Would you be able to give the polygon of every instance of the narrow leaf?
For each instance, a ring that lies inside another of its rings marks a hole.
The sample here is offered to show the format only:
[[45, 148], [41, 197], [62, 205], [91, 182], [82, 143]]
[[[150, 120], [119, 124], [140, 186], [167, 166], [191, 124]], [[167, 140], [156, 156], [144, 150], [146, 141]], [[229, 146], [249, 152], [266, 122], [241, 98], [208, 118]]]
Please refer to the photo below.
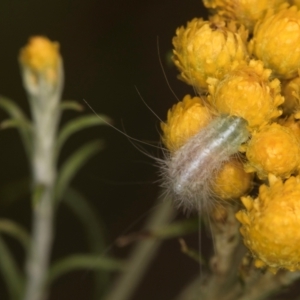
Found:
[[[29, 126], [28, 122], [24, 122], [24, 120], [17, 119], [13, 118], [12, 118], [10, 119], [9, 119], [2, 121], [0, 125], [1, 127], [1, 129], [5, 129], [12, 128], [23, 129], [27, 127], [25, 126]], [[31, 128], [29, 127], [26, 129], [31, 130]]]
[[0, 96], [0, 107], [6, 111], [12, 118], [21, 119], [27, 119], [22, 111], [19, 107], [14, 101], [2, 96]]
[[1, 272], [3, 276], [3, 280], [5, 281], [10, 297], [10, 299], [15, 300], [19, 300], [22, 293], [23, 288], [24, 284], [24, 279], [13, 258], [3, 239], [2, 239], [0, 235], [0, 272]]
[[8, 219], [0, 219], [0, 232], [4, 233], [11, 236], [16, 239], [21, 243], [25, 250], [26, 252], [28, 248], [30, 243], [30, 237], [26, 229], [25, 229], [21, 226], [13, 221]]
[[67, 189], [62, 200], [65, 205], [69, 207], [85, 228], [87, 240], [91, 250], [95, 253], [100, 253], [105, 250], [104, 234], [103, 230], [104, 226], [100, 221], [98, 217], [95, 212], [96, 212], [86, 198], [82, 196], [79, 192], [71, 188], [67, 188]]
[[60, 106], [61, 110], [69, 110], [82, 111], [84, 110], [84, 106], [77, 102], [78, 101], [70, 100], [65, 100], [61, 102]]
[[103, 142], [97, 140], [89, 143], [80, 148], [73, 154], [72, 154], [62, 166], [60, 170], [57, 178], [56, 189], [56, 198], [55, 196], [56, 201], [59, 201], [63, 195], [70, 182], [78, 171], [92, 155], [94, 155], [103, 148]]
[[25, 149], [29, 158], [31, 157], [32, 145], [32, 138], [31, 123], [20, 108], [16, 104], [15, 102], [5, 97], [1, 96], [0, 97], [0, 107], [8, 113], [12, 119], [14, 119], [20, 124], [22, 124], [22, 126], [18, 126], [19, 131], [24, 144]]
[[56, 155], [58, 156], [60, 151], [66, 140], [73, 134], [79, 131], [92, 126], [101, 125], [108, 123], [109, 123], [109, 119], [103, 115], [99, 116], [91, 115], [85, 115], [87, 116], [78, 117], [78, 118], [67, 123], [62, 129], [59, 134], [57, 139], [56, 150]]
[[52, 283], [56, 279], [62, 275], [68, 272], [75, 270], [82, 269], [95, 270], [118, 271], [125, 269], [125, 263], [119, 260], [114, 259], [106, 257], [102, 257], [97, 255], [72, 255], [57, 262], [52, 265], [49, 270], [48, 280], [48, 284]]
[[[68, 188], [65, 193], [62, 202], [72, 211], [82, 224], [85, 230], [85, 235], [90, 248], [92, 252], [99, 255], [105, 252], [105, 248], [104, 233], [103, 228], [105, 228], [101, 221], [96, 214], [96, 210], [92, 207], [88, 200], [84, 197], [77, 191], [71, 188]], [[104, 270], [100, 270], [95, 273], [95, 286], [94, 299], [102, 299], [104, 291], [105, 291], [109, 284], [109, 274]]]

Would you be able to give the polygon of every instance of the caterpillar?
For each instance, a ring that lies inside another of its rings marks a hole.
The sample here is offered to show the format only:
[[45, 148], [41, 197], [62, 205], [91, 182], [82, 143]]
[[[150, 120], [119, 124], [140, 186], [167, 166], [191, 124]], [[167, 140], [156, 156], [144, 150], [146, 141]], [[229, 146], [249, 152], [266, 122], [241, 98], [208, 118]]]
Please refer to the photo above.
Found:
[[181, 147], [173, 154], [170, 154], [161, 165], [161, 177], [162, 186], [171, 194], [176, 206], [181, 207], [186, 211], [197, 210], [200, 212], [207, 210], [211, 207], [211, 201], [213, 197], [210, 189], [215, 176], [223, 164], [234, 154], [238, 152], [239, 146], [248, 139], [249, 135], [247, 128], [247, 122], [243, 119], [238, 117], [226, 115], [220, 115], [212, 120], [206, 127], [201, 129], [197, 134], [192, 137]]

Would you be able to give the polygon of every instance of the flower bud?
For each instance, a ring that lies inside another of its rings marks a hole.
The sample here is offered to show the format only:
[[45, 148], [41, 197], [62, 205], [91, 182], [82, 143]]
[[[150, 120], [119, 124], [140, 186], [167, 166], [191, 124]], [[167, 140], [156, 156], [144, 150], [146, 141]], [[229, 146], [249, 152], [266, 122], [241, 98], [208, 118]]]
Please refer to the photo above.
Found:
[[253, 183], [253, 173], [246, 173], [244, 169], [243, 164], [238, 158], [233, 157], [229, 161], [225, 162], [218, 172], [212, 186], [214, 192], [216, 197], [223, 200], [229, 200], [238, 199], [244, 195], [252, 189]]
[[59, 44], [56, 42], [52, 42], [46, 38], [41, 36], [35, 36], [30, 39], [28, 44], [25, 47], [21, 49], [19, 59], [21, 65], [23, 69], [27, 69], [30, 73], [30, 83], [35, 84], [38, 80], [38, 76], [43, 76], [48, 83], [52, 84], [56, 84], [58, 77], [58, 73], [59, 65], [61, 62], [61, 57], [59, 53]]

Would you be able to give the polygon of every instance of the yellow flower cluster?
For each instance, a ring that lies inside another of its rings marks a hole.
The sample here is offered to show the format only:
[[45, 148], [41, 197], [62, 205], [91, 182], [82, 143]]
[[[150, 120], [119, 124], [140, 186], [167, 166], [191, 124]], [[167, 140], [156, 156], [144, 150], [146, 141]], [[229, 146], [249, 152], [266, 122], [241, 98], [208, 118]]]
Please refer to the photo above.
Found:
[[[245, 0], [203, 0], [205, 6], [215, 14], [208, 20], [194, 19], [178, 29], [173, 39], [174, 53], [173, 59], [180, 72], [180, 79], [193, 86], [201, 97], [187, 96], [169, 111], [166, 123], [162, 124], [164, 145], [170, 150], [171, 156], [218, 115], [236, 116], [247, 121], [250, 139], [240, 147], [239, 159], [232, 158], [219, 168], [211, 188], [219, 198], [226, 200], [241, 198], [246, 209], [238, 212], [237, 217], [242, 224], [241, 231], [246, 245], [253, 254], [259, 267], [266, 266], [275, 271], [279, 268], [285, 268], [289, 270], [300, 270], [300, 252], [297, 247], [300, 239], [300, 218], [296, 217], [300, 214], [300, 68], [300, 1], [295, 1], [292, 7], [287, 1]], [[254, 180], [260, 187], [258, 197], [249, 195]]]

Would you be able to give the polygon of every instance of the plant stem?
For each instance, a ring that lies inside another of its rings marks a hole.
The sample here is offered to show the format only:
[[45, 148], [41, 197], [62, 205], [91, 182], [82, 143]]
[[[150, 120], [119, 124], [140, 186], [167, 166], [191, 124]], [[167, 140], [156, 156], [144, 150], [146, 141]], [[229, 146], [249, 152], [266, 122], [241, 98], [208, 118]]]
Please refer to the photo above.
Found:
[[[150, 239], [139, 242], [133, 250], [127, 262], [128, 268], [120, 276], [112, 287], [110, 293], [103, 299], [108, 300], [126, 300], [131, 299], [132, 295], [142, 278], [147, 268], [151, 262], [155, 255], [155, 254], [162, 242], [162, 240], [158, 239]], [[161, 226], [168, 224], [172, 220], [175, 215], [175, 211], [173, 205], [169, 199], [159, 199], [159, 202], [163, 202], [153, 213], [150, 217], [146, 225], [146, 229], [154, 229]]]
[[32, 142], [33, 148], [31, 159], [33, 182], [33, 204], [32, 239], [26, 263], [26, 273], [27, 281], [25, 289], [24, 300], [40, 300], [45, 299], [47, 294], [45, 285], [47, 276], [53, 238], [54, 191], [56, 176], [56, 170], [55, 147], [58, 125], [60, 117], [60, 105], [59, 107], [63, 84], [63, 73], [62, 60], [58, 52], [58, 48], [56, 43], [52, 43], [44, 37], [36, 37], [31, 39], [29, 44], [22, 49], [20, 57], [24, 86], [27, 92], [31, 109], [33, 121], [33, 138]]
[[31, 249], [26, 268], [27, 274], [27, 282], [24, 300], [38, 300], [43, 299], [44, 289], [44, 284], [46, 277], [51, 249], [52, 241], [53, 214], [52, 193], [51, 189], [47, 189], [42, 197], [38, 206], [34, 209], [33, 220], [34, 218], [33, 225], [32, 242]]
[[[39, 99], [31, 99], [34, 122], [34, 135], [32, 165], [33, 181], [36, 194], [40, 190], [41, 194], [33, 205], [33, 225], [32, 242], [29, 256], [27, 264], [27, 277], [28, 281], [26, 287], [25, 300], [38, 300], [43, 299], [43, 292], [49, 261], [51, 251], [53, 231], [54, 190], [56, 175], [56, 163], [54, 157], [55, 141], [57, 125], [59, 117], [58, 108], [54, 103], [58, 103], [57, 99], [52, 99], [47, 95], [39, 95]], [[48, 102], [48, 108], [38, 105], [42, 102]], [[50, 103], [54, 104], [49, 107]]]
[[226, 210], [220, 206], [211, 215], [211, 232], [214, 239], [215, 254], [210, 260], [210, 271], [208, 275], [198, 277], [189, 285], [182, 292], [175, 300], [191, 300], [195, 299], [208, 300], [215, 300], [219, 299], [226, 300], [236, 300], [243, 292], [242, 287], [240, 283], [238, 270], [240, 262], [246, 252], [246, 249], [241, 240], [239, 232], [239, 224], [235, 217], [235, 208], [232, 206], [228, 206]]

